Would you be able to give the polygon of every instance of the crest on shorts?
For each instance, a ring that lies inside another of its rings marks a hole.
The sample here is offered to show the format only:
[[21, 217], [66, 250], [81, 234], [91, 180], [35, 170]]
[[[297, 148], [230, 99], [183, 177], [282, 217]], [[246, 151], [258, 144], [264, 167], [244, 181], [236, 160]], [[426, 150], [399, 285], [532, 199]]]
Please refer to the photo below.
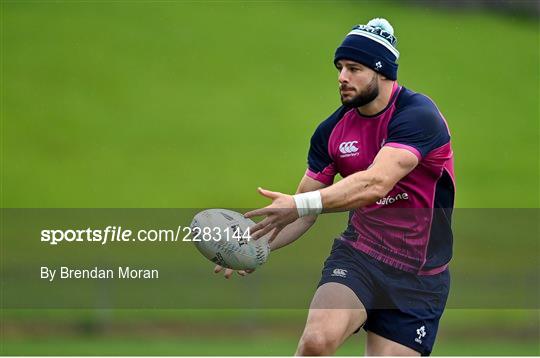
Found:
[[422, 326], [416, 330], [416, 332], [418, 336], [419, 337], [415, 338], [415, 342], [422, 344], [422, 337], [423, 339], [426, 335], [426, 331], [425, 326]]

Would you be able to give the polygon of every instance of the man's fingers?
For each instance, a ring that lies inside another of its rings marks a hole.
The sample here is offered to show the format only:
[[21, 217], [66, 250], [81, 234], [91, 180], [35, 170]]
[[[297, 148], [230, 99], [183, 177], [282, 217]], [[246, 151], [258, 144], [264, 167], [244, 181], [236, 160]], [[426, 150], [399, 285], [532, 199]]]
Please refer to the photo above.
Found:
[[232, 275], [234, 271], [235, 270], [229, 269], [225, 269], [224, 277], [227, 279], [229, 279]]
[[271, 224], [267, 224], [262, 228], [253, 234], [254, 233], [250, 233], [252, 239], [256, 240], [270, 232], [270, 231], [276, 227]]
[[247, 218], [262, 216], [266, 216], [270, 211], [271, 210], [267, 207], [263, 207], [265, 208], [255, 209], [257, 210], [250, 211], [244, 214], [244, 217]]
[[252, 237], [254, 235], [252, 234], [260, 230], [266, 226], [269, 225], [270, 221], [269, 218], [265, 218], [265, 219], [249, 228], [249, 232]]
[[[214, 269], [214, 273], [218, 273], [224, 270], [224, 276], [226, 279], [230, 279], [235, 271], [235, 270], [231, 269], [225, 268], [219, 265], [216, 265]], [[247, 270], [237, 270], [236, 271], [238, 275], [242, 276], [246, 276], [256, 270], [252, 269], [254, 270], [245, 269]]]
[[269, 191], [260, 187], [257, 189], [259, 193], [260, 194], [268, 198], [273, 200], [277, 198], [282, 194], [278, 192]]
[[281, 232], [282, 228], [276, 227], [278, 228], [275, 228], [273, 232], [268, 241], [268, 243], [270, 243], [277, 237], [280, 232]]

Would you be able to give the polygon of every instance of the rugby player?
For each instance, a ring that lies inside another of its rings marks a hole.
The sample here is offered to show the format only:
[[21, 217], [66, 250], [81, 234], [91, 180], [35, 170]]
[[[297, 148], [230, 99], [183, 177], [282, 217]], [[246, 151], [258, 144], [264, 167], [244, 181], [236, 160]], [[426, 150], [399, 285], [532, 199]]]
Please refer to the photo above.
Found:
[[[450, 278], [447, 266], [452, 254], [451, 218], [455, 188], [450, 133], [444, 118], [431, 99], [397, 84], [398, 52], [392, 26], [385, 19], [373, 19], [366, 25], [355, 25], [335, 52], [334, 62], [339, 74], [338, 80], [342, 106], [319, 125], [311, 139], [307, 170], [294, 196], [258, 188], [259, 193], [273, 201], [269, 206], [246, 213], [246, 217], [264, 216], [251, 230], [253, 238], [269, 236], [271, 249], [276, 250], [296, 240], [312, 226], [318, 214], [339, 211], [350, 211], [347, 228], [334, 243], [323, 269], [322, 277], [311, 304], [305, 328], [298, 346], [297, 355], [331, 355], [351, 335], [363, 327], [367, 333], [366, 355], [430, 355], [449, 291]], [[334, 184], [334, 176], [339, 173], [344, 178]], [[225, 275], [228, 279], [234, 271], [226, 269]], [[218, 265], [214, 272], [223, 271]]]

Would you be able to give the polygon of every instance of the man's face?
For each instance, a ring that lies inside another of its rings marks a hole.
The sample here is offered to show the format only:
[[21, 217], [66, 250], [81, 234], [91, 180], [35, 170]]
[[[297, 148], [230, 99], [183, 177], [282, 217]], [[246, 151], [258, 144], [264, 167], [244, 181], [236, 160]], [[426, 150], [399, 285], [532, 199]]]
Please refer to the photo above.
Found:
[[379, 95], [378, 74], [371, 69], [359, 63], [348, 60], [340, 60], [335, 64], [339, 72], [339, 86], [341, 101], [344, 105], [351, 107], [360, 107], [371, 102]]

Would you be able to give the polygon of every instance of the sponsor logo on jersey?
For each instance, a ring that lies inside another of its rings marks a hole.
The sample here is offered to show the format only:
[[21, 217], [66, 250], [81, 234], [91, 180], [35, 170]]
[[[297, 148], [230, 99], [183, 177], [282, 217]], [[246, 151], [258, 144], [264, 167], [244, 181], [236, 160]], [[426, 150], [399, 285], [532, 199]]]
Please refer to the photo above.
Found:
[[347, 270], [343, 269], [334, 269], [331, 275], [331, 276], [338, 277], [346, 278], [347, 274]]
[[389, 196], [379, 199], [376, 203], [376, 204], [381, 205], [387, 205], [392, 204], [400, 200], [408, 200], [409, 198], [408, 194], [405, 192], [401, 193], [400, 193], [393, 196]]
[[342, 153], [340, 156], [341, 158], [360, 155], [357, 153], [359, 149], [356, 145], [359, 141], [349, 141], [347, 142], [343, 142], [339, 145], [339, 149], [340, 153]]
[[415, 337], [415, 342], [422, 344], [422, 338], [424, 338], [425, 337], [427, 332], [426, 331], [425, 326], [422, 326], [416, 330], [416, 334], [419, 336], [416, 338]]

